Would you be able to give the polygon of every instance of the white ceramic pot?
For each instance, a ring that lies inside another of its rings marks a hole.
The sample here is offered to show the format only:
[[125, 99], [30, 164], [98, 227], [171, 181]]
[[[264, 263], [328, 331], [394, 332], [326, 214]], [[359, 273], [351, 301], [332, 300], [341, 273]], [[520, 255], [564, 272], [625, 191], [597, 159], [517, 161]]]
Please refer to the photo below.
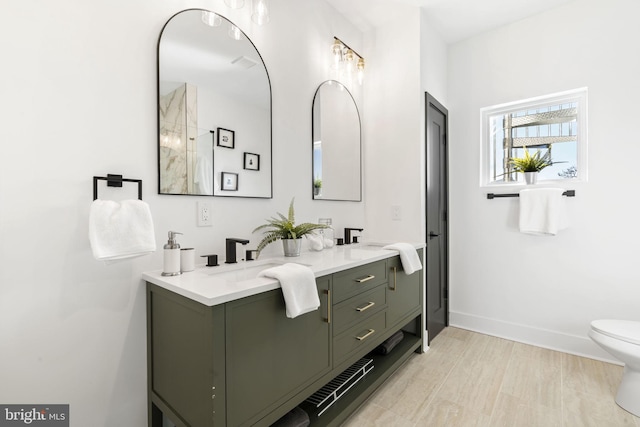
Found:
[[535, 184], [537, 183], [538, 173], [540, 172], [524, 172], [525, 180], [526, 184], [529, 185]]

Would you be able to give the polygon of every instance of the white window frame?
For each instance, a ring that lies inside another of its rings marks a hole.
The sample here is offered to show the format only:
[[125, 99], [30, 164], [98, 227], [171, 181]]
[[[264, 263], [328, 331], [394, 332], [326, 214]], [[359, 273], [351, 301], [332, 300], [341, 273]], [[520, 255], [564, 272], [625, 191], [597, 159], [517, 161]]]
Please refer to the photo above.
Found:
[[588, 129], [587, 122], [587, 99], [588, 89], [585, 87], [568, 91], [482, 108], [480, 109], [481, 123], [480, 187], [524, 186], [524, 182], [505, 182], [491, 181], [491, 166], [495, 161], [495, 151], [491, 139], [489, 122], [491, 117], [525, 109], [533, 109], [555, 104], [577, 102], [577, 166], [578, 172], [575, 178], [546, 179], [538, 182], [543, 183], [564, 184], [570, 182], [586, 182], [588, 177], [587, 158]]

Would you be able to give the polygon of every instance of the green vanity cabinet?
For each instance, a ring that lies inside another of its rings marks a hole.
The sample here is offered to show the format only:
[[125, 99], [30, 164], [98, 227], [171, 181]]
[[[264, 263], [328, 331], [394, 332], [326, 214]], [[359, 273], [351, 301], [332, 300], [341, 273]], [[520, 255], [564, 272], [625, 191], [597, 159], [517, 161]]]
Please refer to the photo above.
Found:
[[330, 325], [327, 321], [330, 278], [325, 277], [316, 279], [321, 303], [320, 309], [291, 319], [286, 317], [284, 300], [280, 289], [226, 303], [226, 340], [227, 422], [229, 426], [252, 425], [296, 395], [305, 387], [331, 370], [331, 346]]
[[224, 306], [208, 307], [160, 287], [147, 283], [147, 341], [149, 412], [149, 425], [162, 427], [162, 413], [172, 414], [171, 419], [178, 426], [194, 426], [225, 425], [225, 362], [224, 345], [217, 345], [224, 342]]
[[[387, 288], [387, 326], [391, 328], [397, 325], [402, 326], [405, 320], [421, 313], [422, 307], [422, 292], [423, 270], [417, 271], [408, 276], [404, 271], [399, 257], [393, 257], [388, 260], [388, 272], [389, 276]], [[422, 250], [421, 249], [417, 252], [422, 260]]]
[[[162, 427], [164, 416], [178, 427], [269, 426], [298, 405], [309, 413], [312, 427], [338, 426], [399, 367], [415, 352], [422, 352], [423, 334], [422, 309], [423, 305], [422, 270], [409, 276], [404, 273], [398, 256], [392, 256], [315, 278], [321, 305], [319, 309], [292, 319], [286, 317], [284, 298], [280, 288], [210, 306], [172, 291], [159, 284], [147, 282], [147, 322], [149, 427]], [[374, 360], [374, 368], [361, 380], [350, 388], [348, 393], [320, 416], [318, 409], [305, 400], [363, 357]], [[401, 328], [406, 336], [389, 355], [382, 355], [371, 351]]]
[[286, 317], [284, 300], [281, 289], [273, 290], [211, 307], [206, 306], [148, 283], [149, 391], [151, 402], [150, 426], [162, 426], [157, 410], [166, 414], [177, 426], [224, 426], [267, 425], [263, 418], [268, 415], [275, 421], [291, 409], [288, 405], [279, 410], [280, 405], [287, 402], [331, 370], [331, 340], [328, 303], [331, 277], [316, 278], [321, 305], [318, 310], [291, 319]]

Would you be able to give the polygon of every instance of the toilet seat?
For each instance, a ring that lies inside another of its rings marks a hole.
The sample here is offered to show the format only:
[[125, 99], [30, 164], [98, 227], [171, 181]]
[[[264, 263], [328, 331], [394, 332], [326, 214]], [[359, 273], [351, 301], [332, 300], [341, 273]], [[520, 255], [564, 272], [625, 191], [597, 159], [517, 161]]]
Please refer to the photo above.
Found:
[[640, 346], [640, 322], [636, 321], [616, 320], [596, 320], [591, 323], [591, 328], [595, 331], [607, 336]]

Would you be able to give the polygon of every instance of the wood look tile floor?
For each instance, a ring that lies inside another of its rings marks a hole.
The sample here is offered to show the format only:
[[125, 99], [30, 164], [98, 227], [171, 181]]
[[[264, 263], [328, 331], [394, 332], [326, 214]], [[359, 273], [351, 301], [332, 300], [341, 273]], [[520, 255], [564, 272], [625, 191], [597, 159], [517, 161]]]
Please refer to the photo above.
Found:
[[388, 427], [464, 427], [468, 426], [489, 427], [583, 427], [640, 427], [640, 419], [618, 407], [614, 400], [615, 394], [623, 372], [623, 367], [455, 328], [448, 327], [432, 341], [429, 351], [421, 355], [416, 354], [390, 378], [344, 423], [343, 427], [381, 426]]

